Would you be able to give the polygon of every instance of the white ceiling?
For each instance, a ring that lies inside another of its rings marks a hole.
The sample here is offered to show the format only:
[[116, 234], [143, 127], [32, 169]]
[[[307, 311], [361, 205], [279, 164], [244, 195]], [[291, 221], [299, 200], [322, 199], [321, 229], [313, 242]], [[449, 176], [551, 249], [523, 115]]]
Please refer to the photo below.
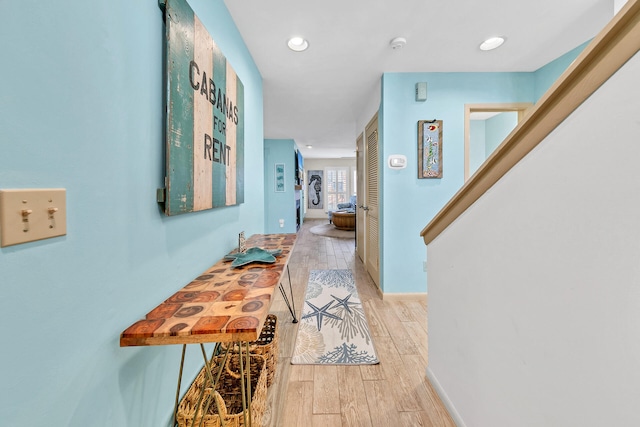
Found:
[[[264, 137], [270, 139], [294, 139], [306, 158], [327, 158], [354, 157], [355, 138], [363, 129], [356, 129], [356, 122], [375, 93], [383, 72], [450, 72], [533, 71], [596, 35], [613, 16], [613, 0], [414, 0], [224, 0], [263, 78], [264, 102]], [[504, 35], [508, 41], [496, 51], [482, 52], [478, 47], [482, 40], [495, 35]], [[295, 34], [305, 37], [311, 45], [306, 52], [297, 53], [287, 49], [287, 39]], [[391, 50], [389, 40], [399, 36], [406, 38], [408, 43], [402, 50]]]

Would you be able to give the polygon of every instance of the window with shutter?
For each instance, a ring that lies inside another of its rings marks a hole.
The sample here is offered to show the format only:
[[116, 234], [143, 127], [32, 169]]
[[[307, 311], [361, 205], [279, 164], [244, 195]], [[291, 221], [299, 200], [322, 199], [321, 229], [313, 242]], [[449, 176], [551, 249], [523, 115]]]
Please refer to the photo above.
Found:
[[342, 203], [347, 203], [349, 200], [349, 168], [327, 168], [325, 171], [325, 179], [327, 183], [326, 191], [327, 193], [327, 210], [332, 211], [337, 210], [337, 204]]

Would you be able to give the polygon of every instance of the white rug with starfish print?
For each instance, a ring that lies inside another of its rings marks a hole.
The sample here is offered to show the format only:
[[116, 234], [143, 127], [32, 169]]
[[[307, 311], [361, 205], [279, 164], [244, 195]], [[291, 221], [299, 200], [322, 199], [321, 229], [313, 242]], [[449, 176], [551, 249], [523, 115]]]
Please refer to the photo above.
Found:
[[291, 364], [323, 364], [346, 365], [373, 364], [379, 363], [373, 344], [364, 310], [358, 295], [351, 270], [342, 269], [338, 270], [310, 270], [304, 305], [299, 323], [294, 352], [291, 360]]

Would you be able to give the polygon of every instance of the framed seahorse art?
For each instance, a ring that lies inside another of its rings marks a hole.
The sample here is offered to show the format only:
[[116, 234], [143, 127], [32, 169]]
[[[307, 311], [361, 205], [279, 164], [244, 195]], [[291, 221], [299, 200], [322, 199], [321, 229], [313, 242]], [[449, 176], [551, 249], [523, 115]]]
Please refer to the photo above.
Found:
[[308, 209], [323, 209], [323, 196], [322, 191], [323, 187], [322, 183], [323, 177], [323, 170], [309, 170], [308, 173]]

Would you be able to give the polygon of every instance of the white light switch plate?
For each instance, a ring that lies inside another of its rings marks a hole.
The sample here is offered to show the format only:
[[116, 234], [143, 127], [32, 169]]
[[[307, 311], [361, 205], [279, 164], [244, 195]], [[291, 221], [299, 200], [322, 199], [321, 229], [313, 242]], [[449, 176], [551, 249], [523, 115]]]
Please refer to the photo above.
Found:
[[2, 247], [59, 236], [66, 235], [66, 189], [12, 189], [10, 190], [0, 190], [0, 246]]

